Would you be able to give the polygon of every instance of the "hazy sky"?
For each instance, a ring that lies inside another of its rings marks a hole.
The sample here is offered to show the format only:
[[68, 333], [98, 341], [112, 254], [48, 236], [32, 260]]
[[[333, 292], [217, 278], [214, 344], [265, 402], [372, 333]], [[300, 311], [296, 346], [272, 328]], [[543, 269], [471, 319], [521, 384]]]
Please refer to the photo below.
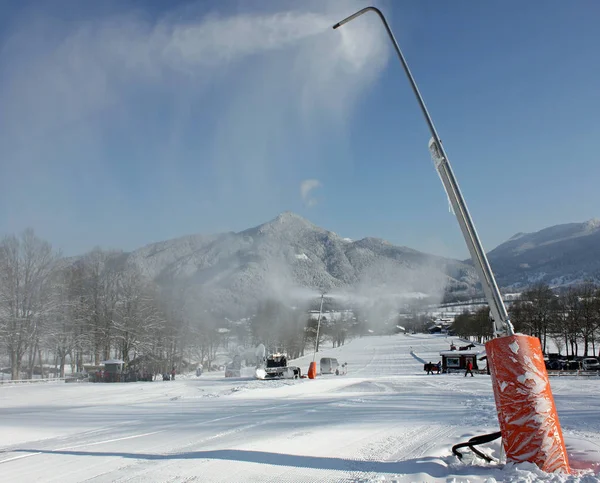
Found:
[[[0, 236], [29, 227], [71, 256], [98, 246], [127, 249], [187, 234], [242, 230], [273, 218], [282, 211], [291, 210], [346, 238], [372, 236], [440, 255], [466, 258], [467, 250], [427, 150], [429, 134], [401, 67], [377, 17], [370, 13], [335, 31], [330, 25], [368, 4], [362, 1], [233, 1], [195, 2], [112, 0], [95, 1], [0, 1]], [[439, 131], [485, 248], [489, 250], [516, 233], [600, 216], [600, 161], [597, 146], [600, 135], [600, 28], [600, 1], [585, 1], [426, 2], [409, 0], [377, 2], [389, 19]]]

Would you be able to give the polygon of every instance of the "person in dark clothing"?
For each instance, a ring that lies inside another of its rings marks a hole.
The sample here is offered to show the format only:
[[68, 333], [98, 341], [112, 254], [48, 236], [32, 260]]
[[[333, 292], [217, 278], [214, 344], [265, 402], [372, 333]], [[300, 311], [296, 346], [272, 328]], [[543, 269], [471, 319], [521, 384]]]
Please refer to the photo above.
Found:
[[433, 365], [431, 361], [429, 363], [425, 365], [426, 371], [427, 371], [427, 375], [432, 374], [433, 376]]
[[474, 377], [472, 370], [473, 369], [473, 365], [471, 361], [468, 361], [466, 366], [465, 377], [469, 374], [472, 376], [470, 377]]

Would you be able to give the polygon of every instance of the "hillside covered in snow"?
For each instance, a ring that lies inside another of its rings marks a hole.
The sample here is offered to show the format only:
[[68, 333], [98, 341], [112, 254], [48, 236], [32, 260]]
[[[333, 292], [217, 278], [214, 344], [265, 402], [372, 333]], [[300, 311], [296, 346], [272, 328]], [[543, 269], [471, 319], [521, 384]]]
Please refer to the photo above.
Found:
[[[310, 297], [313, 301], [323, 292], [341, 295], [354, 302], [367, 300], [371, 304], [379, 304], [383, 301], [396, 311], [406, 300], [421, 298], [428, 305], [439, 303], [443, 298], [459, 297], [463, 299], [481, 295], [478, 280], [470, 260], [460, 261], [428, 254], [403, 246], [396, 246], [382, 239], [369, 237], [358, 240], [345, 238], [318, 226], [291, 212], [284, 212], [269, 222], [238, 232], [192, 235], [148, 245], [129, 253], [117, 253], [118, 263], [137, 268], [145, 278], [184, 301], [193, 301], [197, 309], [210, 310], [235, 318], [251, 315], [257, 304], [266, 300], [277, 300], [289, 306], [300, 305]], [[538, 282], [544, 282], [556, 288], [588, 280], [600, 282], [600, 221], [592, 221], [555, 226], [533, 233], [519, 233], [490, 252], [489, 259], [500, 286], [506, 291], [520, 291]]]
[[571, 223], [554, 226], [532, 233], [519, 233], [487, 254], [500, 286], [507, 287], [522, 288], [538, 282], [543, 282], [553, 286], [563, 286], [588, 280], [600, 282], [600, 220], [595, 219], [582, 223]]
[[220, 309], [232, 315], [239, 315], [258, 301], [267, 298], [286, 300], [299, 289], [312, 289], [315, 293], [336, 291], [369, 298], [394, 297], [417, 293], [436, 301], [441, 300], [445, 290], [467, 293], [473, 291], [476, 281], [474, 270], [462, 262], [427, 254], [405, 247], [395, 246], [381, 239], [369, 238], [353, 241], [316, 226], [298, 215], [286, 211], [269, 222], [238, 233], [226, 233], [208, 236], [196, 235], [149, 245], [129, 254], [126, 262], [139, 268], [143, 274], [163, 287], [185, 287], [191, 297], [202, 306]]

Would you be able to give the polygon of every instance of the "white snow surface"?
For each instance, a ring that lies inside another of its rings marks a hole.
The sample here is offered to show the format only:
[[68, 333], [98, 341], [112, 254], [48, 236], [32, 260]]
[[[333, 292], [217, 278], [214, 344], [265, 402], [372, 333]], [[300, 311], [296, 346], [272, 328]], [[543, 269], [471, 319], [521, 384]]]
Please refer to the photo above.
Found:
[[[180, 376], [174, 381], [119, 384], [63, 383], [0, 386], [0, 481], [13, 482], [372, 482], [600, 482], [600, 377], [564, 377], [550, 378], [572, 468], [578, 469], [573, 475], [545, 474], [531, 464], [486, 463], [465, 449], [462, 462], [451, 454], [451, 446], [471, 437], [499, 430], [490, 379], [486, 374], [465, 378], [460, 374], [425, 375], [423, 362], [438, 362], [440, 352], [458, 339], [426, 335], [398, 335], [355, 339], [339, 349], [325, 348], [316, 355], [335, 357], [349, 365], [347, 376], [319, 376], [315, 379], [258, 381], [250, 377], [224, 378], [222, 373]], [[500, 439], [478, 448], [501, 460]], [[295, 361], [306, 373], [313, 354]]]

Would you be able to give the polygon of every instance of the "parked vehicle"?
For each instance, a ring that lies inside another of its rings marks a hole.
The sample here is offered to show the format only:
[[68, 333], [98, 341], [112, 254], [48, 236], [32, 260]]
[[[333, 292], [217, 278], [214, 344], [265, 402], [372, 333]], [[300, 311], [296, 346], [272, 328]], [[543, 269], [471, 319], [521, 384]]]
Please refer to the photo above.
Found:
[[241, 377], [241, 359], [239, 355], [234, 356], [234, 357], [232, 362], [228, 364], [227, 365], [225, 369], [225, 377]]
[[338, 360], [335, 358], [320, 358], [320, 374], [334, 374], [336, 370], [339, 366]]
[[582, 369], [585, 370], [600, 370], [600, 364], [596, 358], [584, 358], [582, 361]]
[[234, 367], [230, 364], [226, 366], [225, 372], [225, 376], [226, 378], [233, 377], [241, 377], [241, 370], [238, 368]]
[[549, 370], [562, 370], [565, 368], [567, 361], [565, 361], [556, 359], [554, 360], [545, 360], [546, 369]]

